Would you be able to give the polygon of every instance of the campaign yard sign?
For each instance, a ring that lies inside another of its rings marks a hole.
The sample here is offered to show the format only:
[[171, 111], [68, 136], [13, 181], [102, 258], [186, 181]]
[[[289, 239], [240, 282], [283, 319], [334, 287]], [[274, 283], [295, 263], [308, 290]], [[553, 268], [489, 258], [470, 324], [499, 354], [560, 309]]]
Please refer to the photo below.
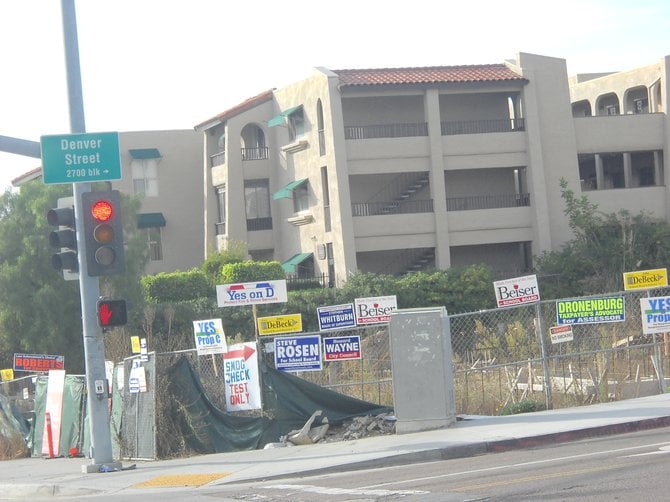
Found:
[[263, 304], [287, 302], [287, 297], [286, 280], [275, 280], [271, 281], [216, 285], [217, 298], [217, 303], [219, 307], [252, 305], [255, 304]]
[[531, 275], [516, 278], [503, 280], [494, 282], [494, 288], [498, 307], [504, 307], [521, 304], [540, 302], [540, 296], [536, 275]]
[[25, 354], [15, 353], [13, 361], [13, 370], [16, 371], [39, 372], [44, 372], [52, 370], [64, 370], [64, 356], [55, 355]]
[[644, 270], [640, 271], [624, 272], [623, 275], [624, 290], [640, 290], [664, 287], [668, 286], [667, 268], [661, 268], [660, 269]]
[[301, 313], [291, 314], [265, 317], [261, 317], [257, 319], [257, 324], [259, 335], [270, 335], [301, 332], [303, 330]]
[[224, 355], [224, 373], [226, 404], [226, 411], [240, 411], [261, 409], [261, 395], [256, 344], [255, 342], [247, 342], [229, 346], [228, 350]]
[[193, 326], [197, 355], [219, 354], [227, 351], [227, 344], [223, 328], [221, 319], [211, 319], [207, 320], [193, 321]]
[[361, 347], [360, 336], [356, 335], [351, 336], [329, 337], [323, 339], [324, 355], [325, 361], [336, 361], [356, 359], [361, 359]]
[[356, 327], [356, 321], [353, 304], [352, 303], [339, 305], [318, 307], [317, 312], [319, 326], [319, 330], [321, 331]]
[[277, 370], [289, 372], [310, 371], [318, 371], [322, 369], [321, 348], [321, 341], [319, 335], [301, 335], [303, 336], [275, 337], [274, 342], [274, 351], [275, 367]]
[[649, 334], [670, 332], [670, 295], [663, 297], [650, 297], [640, 298], [640, 309], [642, 320], [642, 329], [644, 334]]
[[572, 324], [590, 324], [612, 322], [620, 322], [625, 320], [625, 300], [623, 296], [611, 297], [579, 299], [560, 300], [556, 302], [557, 324], [561, 325]]
[[390, 296], [357, 298], [354, 301], [356, 316], [356, 324], [359, 325], [386, 323], [390, 321], [391, 313], [397, 310], [397, 300], [395, 295]]

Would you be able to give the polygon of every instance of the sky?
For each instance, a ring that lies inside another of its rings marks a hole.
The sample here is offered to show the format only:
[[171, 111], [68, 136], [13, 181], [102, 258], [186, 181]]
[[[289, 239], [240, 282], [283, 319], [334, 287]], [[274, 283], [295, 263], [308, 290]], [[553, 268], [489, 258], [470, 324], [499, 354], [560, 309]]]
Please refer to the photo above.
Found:
[[[335, 2], [301, 0], [75, 0], [86, 132], [189, 129], [259, 93], [305, 79], [319, 66], [331, 69], [411, 67], [502, 63], [522, 52], [565, 59], [569, 74], [626, 70], [654, 63], [670, 53], [670, 3], [666, 0], [563, 0], [554, 2], [538, 0], [472, 0], [465, 2], [418, 0], [403, 2], [368, 0], [339, 0]], [[43, 135], [70, 133], [60, 0], [0, 0], [0, 135], [36, 141]], [[12, 179], [40, 165], [40, 160], [0, 152], [0, 191], [10, 187]]]

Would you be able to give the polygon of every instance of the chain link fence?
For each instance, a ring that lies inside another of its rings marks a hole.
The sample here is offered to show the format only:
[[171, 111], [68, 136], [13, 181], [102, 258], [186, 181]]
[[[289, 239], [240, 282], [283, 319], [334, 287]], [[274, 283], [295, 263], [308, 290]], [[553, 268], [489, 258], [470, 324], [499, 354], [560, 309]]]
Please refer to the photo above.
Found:
[[[670, 287], [649, 291], [614, 293], [590, 298], [624, 298], [625, 317], [622, 321], [571, 325], [572, 339], [553, 344], [548, 330], [558, 324], [556, 300], [450, 316], [456, 407], [457, 414], [497, 415], [508, 406], [528, 401], [553, 408], [558, 408], [639, 397], [664, 392], [667, 385], [663, 374], [670, 374], [670, 338], [668, 334], [643, 335], [639, 298], [670, 295]], [[155, 356], [155, 367], [150, 371], [156, 397], [140, 402], [127, 394], [123, 400], [142, 406], [126, 410], [126, 418], [155, 416], [154, 444], [140, 445], [137, 433], [125, 437], [120, 446], [133, 451], [138, 457], [151, 456], [152, 447], [161, 456], [174, 456], [184, 454], [172, 433], [171, 417], [174, 405], [165, 389], [169, 369], [178, 358], [186, 356], [198, 375], [209, 398], [215, 406], [225, 411], [226, 405], [223, 368], [221, 356], [197, 356], [192, 333], [167, 335], [149, 334], [146, 342]], [[385, 406], [393, 406], [393, 386], [388, 324], [375, 325], [319, 333], [320, 337], [337, 336], [360, 336], [361, 359], [324, 362], [322, 370], [296, 373], [299, 377], [349, 396]], [[34, 377], [26, 377], [1, 384], [2, 393], [13, 398], [22, 410], [28, 411], [34, 395]], [[123, 328], [106, 334], [105, 347], [107, 359], [122, 361], [131, 355], [129, 337]], [[259, 354], [268, 366], [274, 366], [273, 337], [259, 337]], [[126, 377], [130, 370], [125, 360]]]

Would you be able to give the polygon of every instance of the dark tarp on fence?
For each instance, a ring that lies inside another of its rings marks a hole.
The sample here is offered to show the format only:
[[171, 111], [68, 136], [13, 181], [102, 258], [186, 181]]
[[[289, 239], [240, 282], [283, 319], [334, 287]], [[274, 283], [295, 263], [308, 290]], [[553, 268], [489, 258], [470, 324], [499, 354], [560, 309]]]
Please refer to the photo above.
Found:
[[168, 370], [170, 394], [182, 411], [179, 415], [178, 426], [183, 439], [191, 450], [201, 454], [257, 449], [278, 441], [291, 430], [300, 429], [316, 410], [322, 410], [322, 415], [316, 419], [313, 425], [320, 425], [322, 417], [327, 417], [329, 424], [338, 425], [357, 416], [374, 415], [393, 412], [391, 408], [349, 397], [308, 382], [288, 373], [278, 371], [261, 363], [261, 379], [263, 399], [263, 416], [245, 416], [225, 412], [214, 406], [208, 398], [196, 372], [186, 358], [182, 357]]

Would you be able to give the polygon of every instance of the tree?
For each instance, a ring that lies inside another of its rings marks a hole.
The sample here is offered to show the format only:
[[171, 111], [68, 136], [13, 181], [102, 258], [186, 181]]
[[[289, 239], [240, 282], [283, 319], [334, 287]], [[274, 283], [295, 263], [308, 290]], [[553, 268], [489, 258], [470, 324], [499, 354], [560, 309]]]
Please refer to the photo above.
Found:
[[634, 215], [625, 210], [607, 214], [598, 210], [598, 206], [590, 202], [586, 196], [578, 197], [567, 186], [567, 181], [563, 178], [560, 183], [562, 196], [566, 205], [565, 213], [575, 237], [556, 252], [546, 252], [536, 258], [539, 276], [556, 277], [557, 281], [546, 281], [548, 289], [543, 288], [543, 297], [567, 297], [618, 291], [623, 289], [623, 272], [665, 267], [670, 256], [670, 224], [662, 219], [654, 218], [644, 212]]
[[[65, 368], [70, 373], [83, 373], [84, 367], [79, 281], [65, 281], [61, 272], [52, 267], [51, 257], [55, 250], [50, 247], [48, 237], [51, 230], [46, 219], [47, 210], [56, 206], [58, 198], [72, 196], [71, 185], [45, 185], [38, 180], [23, 185], [18, 192], [6, 191], [0, 198], [0, 367], [11, 367], [14, 353], [28, 353], [61, 355], [65, 356]], [[138, 272], [144, 264], [133, 223], [136, 218], [137, 201], [125, 201], [124, 206], [124, 239], [128, 244], [126, 258], [127, 273], [101, 280], [101, 293], [140, 300]]]

